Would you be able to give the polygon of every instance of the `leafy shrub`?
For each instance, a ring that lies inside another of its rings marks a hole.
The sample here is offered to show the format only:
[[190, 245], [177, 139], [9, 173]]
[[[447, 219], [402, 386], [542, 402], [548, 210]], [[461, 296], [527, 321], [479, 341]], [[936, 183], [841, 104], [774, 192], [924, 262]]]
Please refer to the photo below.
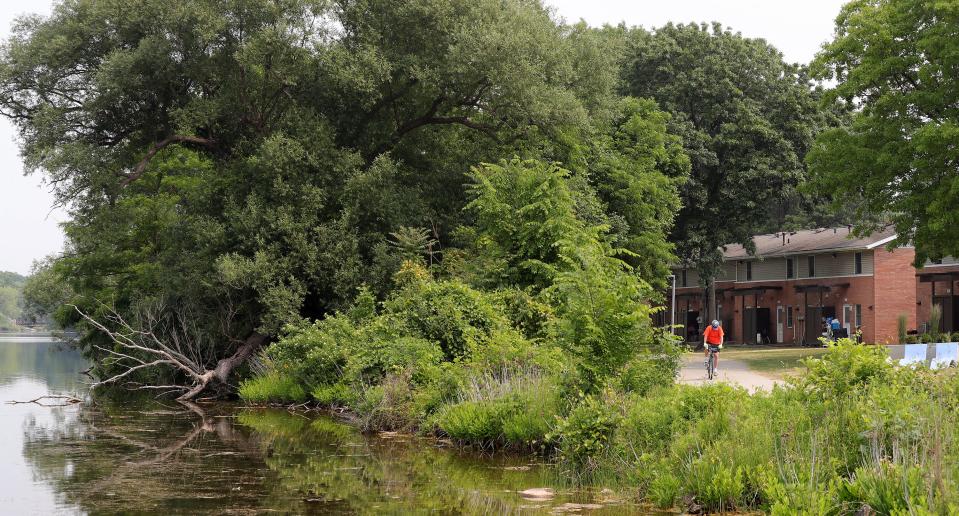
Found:
[[488, 372], [467, 379], [461, 393], [461, 401], [441, 408], [436, 418], [437, 425], [451, 437], [464, 441], [472, 441], [488, 444], [502, 443], [511, 446], [522, 446], [531, 447], [543, 442], [560, 410], [561, 400], [554, 379], [535, 369], [519, 370], [504, 369], [492, 374]]
[[927, 496], [930, 491], [924, 480], [922, 470], [913, 466], [903, 466], [883, 461], [875, 467], [863, 467], [856, 470], [850, 479], [843, 482], [839, 490], [839, 499], [848, 512], [856, 512], [867, 506], [873, 514], [933, 514]]
[[837, 398], [856, 391], [871, 381], [884, 381], [892, 375], [893, 365], [887, 361], [888, 356], [884, 347], [859, 344], [849, 339], [840, 339], [830, 346], [829, 351], [819, 358], [808, 358], [803, 361], [807, 368], [807, 373], [793, 382], [804, 391], [818, 396], [824, 399]]
[[607, 452], [612, 438], [621, 418], [606, 402], [594, 396], [586, 396], [574, 407], [566, 417], [559, 420], [554, 431], [547, 436], [548, 440], [556, 445], [560, 458], [573, 468], [572, 471], [576, 474], [584, 473], [588, 475], [598, 467], [600, 457]]
[[248, 379], [242, 382], [239, 387], [239, 396], [248, 403], [301, 403], [307, 400], [307, 393], [300, 382], [294, 377], [271, 369], [265, 374]]
[[491, 443], [500, 439], [503, 434], [503, 420], [508, 410], [508, 406], [500, 400], [487, 400], [483, 401], [465, 401], [444, 407], [438, 414], [437, 421], [440, 428], [448, 435], [454, 439], [480, 443]]
[[908, 335], [904, 341], [904, 344], [914, 344], [919, 343], [919, 336], [917, 335]]
[[339, 383], [329, 385], [322, 385], [315, 387], [311, 393], [312, 398], [321, 406], [328, 407], [341, 407], [348, 406], [356, 401], [356, 391], [345, 384]]
[[680, 352], [678, 347], [671, 344], [660, 353], [646, 353], [631, 360], [623, 369], [618, 376], [620, 389], [624, 392], [631, 392], [641, 395], [645, 395], [651, 390], [656, 387], [672, 385], [679, 371], [680, 361]]
[[438, 344], [443, 351], [447, 360], [462, 358], [478, 343], [486, 341], [494, 331], [508, 327], [509, 323], [504, 314], [504, 308], [498, 304], [495, 296], [478, 291], [459, 281], [429, 281], [416, 282], [401, 290], [384, 304], [384, 312], [392, 317], [393, 321], [401, 321], [413, 336]]
[[684, 471], [685, 490], [690, 494], [694, 495], [696, 500], [707, 512], [717, 512], [736, 508], [738, 501], [743, 497], [744, 485], [741, 470], [732, 465], [726, 464], [713, 457], [707, 456], [689, 461]]
[[513, 288], [500, 290], [495, 293], [497, 301], [501, 303], [512, 326], [521, 332], [527, 339], [547, 338], [549, 325], [554, 316], [554, 310], [550, 305], [534, 298], [529, 292]]
[[408, 430], [414, 425], [413, 395], [408, 374], [390, 374], [386, 375], [382, 382], [365, 390], [362, 397], [356, 407], [361, 428], [365, 430]]
[[924, 333], [919, 336], [918, 342], [921, 343], [931, 343], [936, 342], [937, 339], [935, 334], [930, 333]]
[[350, 345], [359, 339], [358, 331], [350, 319], [340, 316], [331, 316], [310, 325], [299, 327], [288, 327], [284, 335], [267, 349], [267, 354], [279, 371], [299, 380], [303, 384], [311, 386], [333, 383], [339, 379], [350, 355]]
[[950, 341], [953, 342], [959, 342], [959, 331], [952, 333]]
[[343, 372], [343, 382], [357, 386], [369, 385], [381, 381], [387, 374], [409, 371], [413, 382], [424, 380], [430, 369], [435, 368], [443, 360], [443, 353], [436, 343], [416, 337], [404, 336], [401, 331], [402, 323], [388, 317], [378, 317], [372, 324], [363, 328], [360, 339], [354, 346]]
[[669, 472], [663, 472], [655, 476], [650, 484], [648, 490], [647, 495], [650, 500], [657, 507], [661, 509], [669, 509], [674, 506], [681, 492], [682, 483], [675, 475]]

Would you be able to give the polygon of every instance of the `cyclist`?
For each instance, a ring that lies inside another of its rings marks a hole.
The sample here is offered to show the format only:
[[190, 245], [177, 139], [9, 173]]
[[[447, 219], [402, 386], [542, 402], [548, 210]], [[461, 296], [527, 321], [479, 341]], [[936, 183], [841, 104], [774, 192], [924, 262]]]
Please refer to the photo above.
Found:
[[718, 373], [719, 352], [723, 345], [724, 339], [724, 332], [718, 320], [713, 320], [704, 332], [704, 355], [708, 357], [708, 353], [711, 349], [714, 353], [715, 360], [713, 366], [714, 373]]

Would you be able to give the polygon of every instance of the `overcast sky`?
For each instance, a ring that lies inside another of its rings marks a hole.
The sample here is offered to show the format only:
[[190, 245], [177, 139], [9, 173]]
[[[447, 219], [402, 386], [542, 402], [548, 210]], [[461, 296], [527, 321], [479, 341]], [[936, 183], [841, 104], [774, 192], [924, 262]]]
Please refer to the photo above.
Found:
[[[706, 22], [717, 21], [749, 37], [762, 37], [781, 50], [787, 61], [807, 63], [832, 34], [834, 20], [844, 0], [836, 0], [656, 0], [544, 0], [570, 23], [582, 19], [594, 26], [624, 22], [631, 26], [657, 27], [669, 22]], [[63, 236], [58, 226], [66, 217], [62, 211], [52, 210], [53, 198], [42, 184], [40, 175], [25, 176], [14, 138], [14, 129], [5, 118], [0, 123], [0, 270], [28, 273], [32, 261], [62, 249]], [[51, 0], [0, 0], [0, 37], [7, 38], [13, 18], [26, 12], [49, 13]]]

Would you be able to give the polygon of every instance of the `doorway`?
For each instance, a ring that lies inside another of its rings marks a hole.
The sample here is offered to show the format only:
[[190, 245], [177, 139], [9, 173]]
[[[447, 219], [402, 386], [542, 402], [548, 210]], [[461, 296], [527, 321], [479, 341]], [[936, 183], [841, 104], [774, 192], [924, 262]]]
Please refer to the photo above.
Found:
[[939, 332], [951, 333], [959, 329], [956, 327], [959, 322], [959, 314], [956, 313], [959, 311], [959, 302], [955, 301], [957, 296], [950, 295], [948, 296], [935, 296], [932, 303], [941, 307], [942, 313], [939, 325]]
[[744, 332], [743, 339], [744, 343], [770, 343], [771, 321], [771, 312], [769, 308], [753, 308], [747, 307], [744, 312]]
[[702, 342], [701, 336], [699, 317], [699, 311], [693, 311], [691, 310], [686, 312], [685, 330], [686, 328], [686, 342]]
[[804, 345], [815, 345], [819, 343], [819, 338], [823, 337], [825, 331], [824, 322], [824, 318], [831, 317], [835, 317], [836, 311], [834, 306], [806, 306], [805, 329]]
[[784, 340], [784, 307], [780, 305], [776, 309], [776, 343], [782, 343]]

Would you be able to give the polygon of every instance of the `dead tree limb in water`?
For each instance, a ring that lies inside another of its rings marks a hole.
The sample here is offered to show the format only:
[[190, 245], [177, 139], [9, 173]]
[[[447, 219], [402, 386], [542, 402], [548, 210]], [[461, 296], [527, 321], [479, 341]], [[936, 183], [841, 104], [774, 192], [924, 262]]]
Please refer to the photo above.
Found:
[[[215, 360], [210, 356], [212, 347], [201, 342], [196, 332], [191, 330], [189, 316], [179, 313], [165, 319], [161, 316], [162, 308], [146, 311], [140, 324], [132, 325], [112, 309], [107, 317], [112, 329], [74, 306], [80, 316], [111, 339], [116, 346], [112, 349], [101, 346], [94, 347], [106, 355], [109, 365], [119, 367], [122, 371], [91, 385], [92, 389], [108, 385], [117, 385], [136, 390], [157, 390], [166, 393], [181, 393], [177, 400], [191, 400], [210, 387], [229, 385], [229, 379], [233, 370], [261, 349], [266, 342], [267, 336], [254, 331], [241, 341], [230, 356], [216, 360], [213, 368], [207, 366]], [[153, 368], [167, 368], [180, 373], [189, 380], [186, 384], [154, 385], [137, 383], [133, 373]]]

